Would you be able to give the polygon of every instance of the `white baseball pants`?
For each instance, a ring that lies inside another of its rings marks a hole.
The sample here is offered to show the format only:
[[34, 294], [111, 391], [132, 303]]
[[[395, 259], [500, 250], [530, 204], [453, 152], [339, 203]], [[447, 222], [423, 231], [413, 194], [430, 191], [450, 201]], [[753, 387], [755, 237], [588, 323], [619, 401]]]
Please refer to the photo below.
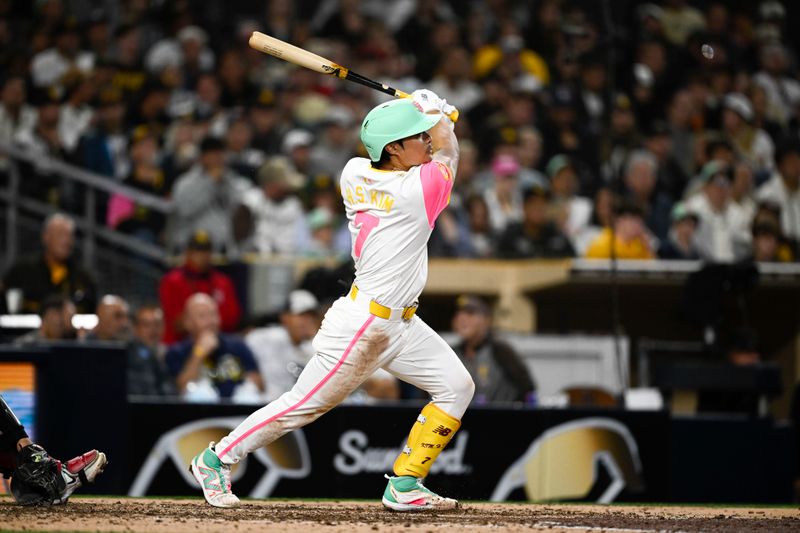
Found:
[[346, 296], [337, 300], [325, 315], [321, 328], [313, 341], [316, 354], [304, 369], [293, 389], [252, 414], [215, 446], [216, 452], [222, 461], [229, 464], [237, 462], [253, 451], [272, 442], [284, 434], [309, 423], [340, 403], [378, 368], [383, 368], [398, 378], [420, 388], [430, 394], [434, 404], [454, 418], [461, 419], [473, 395], [474, 384], [467, 370], [447, 343], [416, 315], [406, 321], [395, 311], [389, 320], [376, 317], [368, 312], [368, 298], [360, 294], [356, 302]]

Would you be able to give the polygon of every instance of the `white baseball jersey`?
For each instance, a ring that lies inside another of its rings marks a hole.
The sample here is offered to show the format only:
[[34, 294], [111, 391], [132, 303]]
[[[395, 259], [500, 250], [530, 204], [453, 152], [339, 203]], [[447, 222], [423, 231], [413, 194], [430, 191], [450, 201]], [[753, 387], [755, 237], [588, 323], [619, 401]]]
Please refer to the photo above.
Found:
[[[274, 441], [287, 432], [307, 424], [343, 400], [378, 369], [382, 368], [392, 375], [426, 391], [436, 405], [451, 417], [461, 419], [472, 397], [474, 385], [470, 375], [452, 349], [418, 315], [405, 320], [401, 315], [387, 319], [375, 317], [365, 306], [344, 295], [329, 309], [312, 344], [316, 353], [305, 367], [292, 389], [251, 415], [216, 445], [217, 454], [226, 464], [236, 463], [253, 451]], [[342, 172], [341, 188], [353, 242], [352, 251], [356, 267], [356, 283], [360, 292], [385, 306], [397, 308], [413, 304], [425, 285], [427, 274], [427, 242], [437, 217], [448, 203], [454, 177], [446, 165], [435, 161], [404, 171], [383, 171], [372, 168], [369, 159], [355, 158], [349, 161]]]
[[448, 204], [453, 182], [451, 171], [443, 163], [434, 161], [403, 171], [386, 171], [373, 168], [370, 161], [364, 158], [352, 158], [342, 171], [340, 186], [352, 239], [352, 253], [356, 269], [356, 286], [376, 301], [388, 307], [401, 307], [413, 304], [423, 289], [427, 278], [427, 243], [437, 217]]

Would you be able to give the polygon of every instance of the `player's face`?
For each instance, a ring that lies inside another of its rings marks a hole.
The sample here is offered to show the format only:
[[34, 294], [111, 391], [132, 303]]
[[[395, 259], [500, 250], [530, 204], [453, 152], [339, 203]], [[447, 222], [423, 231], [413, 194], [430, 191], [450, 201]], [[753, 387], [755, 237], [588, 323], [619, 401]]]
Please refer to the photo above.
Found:
[[398, 151], [397, 156], [400, 161], [407, 169], [430, 161], [433, 153], [432, 142], [430, 135], [426, 132], [407, 137], [398, 141]]

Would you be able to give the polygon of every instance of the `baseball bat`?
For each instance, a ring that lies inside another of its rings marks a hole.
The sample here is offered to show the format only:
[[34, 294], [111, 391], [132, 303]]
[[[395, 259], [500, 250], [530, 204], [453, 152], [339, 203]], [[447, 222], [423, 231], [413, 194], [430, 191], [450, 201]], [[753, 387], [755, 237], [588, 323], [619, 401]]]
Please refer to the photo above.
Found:
[[[249, 46], [261, 52], [320, 73], [330, 75], [357, 83], [395, 97], [402, 98], [410, 98], [409, 94], [361, 75], [316, 54], [255, 30], [249, 40]], [[459, 112], [455, 110], [447, 116], [454, 122], [458, 120]]]

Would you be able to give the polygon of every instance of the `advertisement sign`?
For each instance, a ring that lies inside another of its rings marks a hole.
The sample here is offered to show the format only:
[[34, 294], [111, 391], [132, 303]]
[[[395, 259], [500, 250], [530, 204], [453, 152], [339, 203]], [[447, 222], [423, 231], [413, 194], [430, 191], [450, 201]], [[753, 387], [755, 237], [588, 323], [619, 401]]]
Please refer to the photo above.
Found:
[[[664, 500], [668, 491], [667, 452], [669, 420], [666, 414], [648, 413], [475, 408], [468, 411], [461, 429], [433, 466], [427, 483], [434, 489], [461, 499], [555, 501], [587, 501]], [[232, 477], [235, 493], [245, 497], [372, 498], [379, 496], [385, 484], [383, 474], [390, 473], [410, 426], [419, 411], [413, 408], [344, 406], [256, 451], [233, 468]], [[138, 441], [131, 447], [140, 457], [130, 457], [135, 468], [128, 493], [132, 496], [197, 494], [196, 483], [186, 468], [191, 458], [211, 442], [219, 440], [245, 418], [250, 410], [241, 406], [132, 404], [133, 420], [149, 420], [148, 427], [132, 427], [130, 433]]]

